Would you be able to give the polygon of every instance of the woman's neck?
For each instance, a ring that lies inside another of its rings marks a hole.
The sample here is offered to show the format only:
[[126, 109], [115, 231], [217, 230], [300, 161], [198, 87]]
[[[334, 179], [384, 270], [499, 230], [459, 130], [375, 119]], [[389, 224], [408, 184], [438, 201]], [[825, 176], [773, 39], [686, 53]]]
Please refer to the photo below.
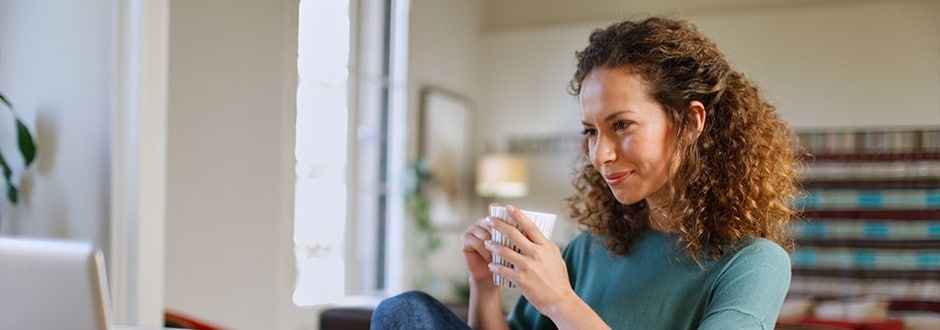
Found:
[[666, 212], [659, 205], [653, 201], [647, 200], [648, 210], [649, 208], [648, 217], [648, 226], [652, 229], [658, 231], [670, 233], [677, 232], [674, 219], [668, 216]]

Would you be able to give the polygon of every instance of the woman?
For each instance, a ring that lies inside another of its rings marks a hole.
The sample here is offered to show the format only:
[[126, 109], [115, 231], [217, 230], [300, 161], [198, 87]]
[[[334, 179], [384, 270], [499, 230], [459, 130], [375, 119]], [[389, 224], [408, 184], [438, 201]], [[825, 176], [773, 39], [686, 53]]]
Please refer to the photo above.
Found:
[[[652, 18], [639, 22], [622, 22], [592, 33], [588, 47], [577, 53], [578, 66], [571, 83], [571, 92], [579, 97], [582, 115], [585, 161], [573, 182], [577, 193], [568, 199], [571, 217], [587, 230], [576, 236], [561, 253], [517, 208], [508, 207], [509, 214], [520, 226], [521, 231], [489, 216], [479, 221], [463, 234], [463, 250], [471, 275], [469, 326], [482, 329], [533, 328], [601, 329], [606, 328], [656, 329], [772, 329], [789, 286], [790, 268], [788, 252], [794, 246], [786, 228], [794, 212], [791, 202], [799, 193], [795, 166], [799, 160], [794, 134], [752, 83], [732, 69], [714, 44], [687, 22]], [[437, 304], [422, 294], [410, 293], [386, 301], [376, 310], [375, 327], [381, 327], [400, 317], [393, 307], [409, 305], [408, 313], [425, 322], [433, 317], [413, 311]], [[516, 284], [522, 296], [507, 319], [500, 308], [500, 289], [491, 283], [494, 272]], [[518, 246], [519, 253], [490, 241], [491, 228], [509, 237]], [[515, 265], [511, 268], [492, 263], [493, 253]], [[445, 313], [442, 319], [456, 318]]]

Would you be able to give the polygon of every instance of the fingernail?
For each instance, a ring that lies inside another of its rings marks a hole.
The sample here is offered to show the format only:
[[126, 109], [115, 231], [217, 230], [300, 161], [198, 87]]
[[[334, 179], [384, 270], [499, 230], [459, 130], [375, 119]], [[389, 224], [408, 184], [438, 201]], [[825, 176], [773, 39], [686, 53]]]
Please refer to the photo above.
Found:
[[514, 205], [507, 205], [506, 208], [507, 212], [514, 212], [518, 210]]
[[484, 223], [488, 225], [492, 225], [493, 223], [493, 218], [491, 216], [487, 216], [484, 220]]

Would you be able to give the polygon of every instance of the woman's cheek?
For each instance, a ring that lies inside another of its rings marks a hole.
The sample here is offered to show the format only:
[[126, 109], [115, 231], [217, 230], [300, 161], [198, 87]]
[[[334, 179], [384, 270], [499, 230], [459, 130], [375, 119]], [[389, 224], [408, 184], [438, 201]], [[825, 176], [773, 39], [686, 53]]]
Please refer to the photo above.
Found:
[[598, 165], [596, 162], [596, 145], [592, 143], [589, 146], [589, 159], [592, 164], [596, 167], [598, 167]]

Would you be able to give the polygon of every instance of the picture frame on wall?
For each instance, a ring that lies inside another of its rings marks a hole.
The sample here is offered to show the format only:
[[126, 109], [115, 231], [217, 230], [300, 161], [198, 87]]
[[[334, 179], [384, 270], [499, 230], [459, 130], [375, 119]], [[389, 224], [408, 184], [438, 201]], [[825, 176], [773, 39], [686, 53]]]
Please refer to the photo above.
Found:
[[468, 215], [472, 196], [472, 177], [473, 161], [470, 142], [471, 122], [471, 107], [468, 99], [456, 93], [439, 88], [427, 86], [421, 89], [420, 97], [419, 128], [419, 158], [425, 162], [431, 178], [430, 182], [422, 187], [429, 204], [429, 213], [433, 226], [440, 228], [454, 228], [460, 226]]

